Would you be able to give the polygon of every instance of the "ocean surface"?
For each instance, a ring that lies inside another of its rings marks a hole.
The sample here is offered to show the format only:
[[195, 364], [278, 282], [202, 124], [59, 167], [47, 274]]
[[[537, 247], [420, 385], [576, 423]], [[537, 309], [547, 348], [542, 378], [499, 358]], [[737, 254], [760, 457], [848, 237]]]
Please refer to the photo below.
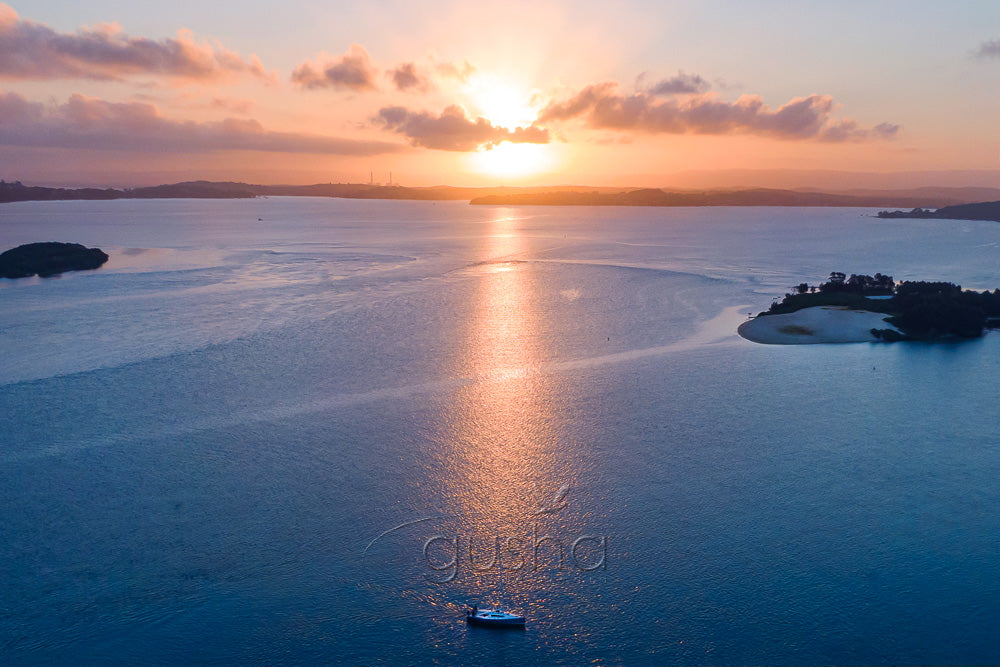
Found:
[[[1000, 332], [960, 344], [756, 345], [734, 335], [737, 325], [800, 282], [819, 283], [832, 271], [954, 281], [968, 288], [1000, 288], [1000, 225], [989, 222], [873, 219], [871, 210], [776, 208], [485, 208], [459, 203], [272, 198], [267, 199], [17, 203], [0, 205], [0, 249], [48, 239], [102, 247], [112, 256], [105, 268], [50, 279], [0, 280], [0, 663], [13, 665], [322, 664], [653, 664], [718, 665], [998, 663], [1000, 608]], [[528, 616], [523, 632], [466, 627], [467, 605], [491, 606], [499, 595], [501, 554], [506, 606]]]

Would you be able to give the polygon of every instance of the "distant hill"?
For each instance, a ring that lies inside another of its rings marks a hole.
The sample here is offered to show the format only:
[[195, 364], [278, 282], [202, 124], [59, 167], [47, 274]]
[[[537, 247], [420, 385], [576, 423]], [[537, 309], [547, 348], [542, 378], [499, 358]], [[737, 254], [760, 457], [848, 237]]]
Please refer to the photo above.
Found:
[[855, 189], [840, 191], [830, 191], [854, 196], [873, 197], [888, 197], [894, 200], [903, 199], [917, 199], [936, 202], [934, 206], [939, 207], [960, 204], [989, 201], [1000, 199], [1000, 188], [980, 187], [921, 187], [912, 189], [879, 190], [875, 189]]
[[20, 201], [81, 200], [143, 199], [156, 198], [251, 198], [257, 196], [250, 185], [239, 183], [220, 183], [203, 181], [187, 182], [126, 190], [85, 188], [81, 189], [71, 189], [25, 186], [19, 182], [8, 183], [0, 181], [0, 203]]
[[19, 201], [40, 201], [86, 199], [91, 200], [105, 200], [121, 198], [122, 191], [111, 189], [98, 189], [94, 188], [74, 189], [39, 187], [25, 186], [18, 182], [11, 183], [0, 181], [0, 203]]
[[[351, 184], [277, 185], [258, 185], [235, 182], [194, 181], [131, 189], [72, 189], [26, 186], [19, 182], [0, 182], [0, 203], [20, 201], [76, 200], [142, 199], [157, 198], [208, 198], [212, 199], [247, 198], [262, 196], [306, 196], [369, 199], [428, 200], [467, 200], [484, 195], [501, 195], [534, 192], [541, 188], [513, 188], [507, 187], [479, 188], [444, 186], [422, 187], [406, 187], [395, 185]], [[568, 191], [595, 190], [579, 186], [563, 186]], [[598, 188], [602, 192], [618, 192], [613, 188]]]
[[[396, 185], [352, 184], [336, 184], [329, 183], [303, 186], [285, 185], [270, 186], [266, 185], [250, 185], [259, 196], [317, 196], [370, 199], [431, 200], [468, 200], [482, 196], [502, 196], [538, 192], [547, 189], [538, 187], [459, 187], [451, 186], [407, 187]], [[595, 188], [583, 186], [563, 186], [564, 190], [574, 192], [595, 190]], [[598, 188], [603, 192], [619, 192], [621, 188]]]
[[1000, 201], [987, 202], [964, 204], [943, 207], [936, 211], [938, 217], [948, 219], [981, 220], [995, 221], [1000, 222]]
[[39, 187], [0, 181], [0, 203], [22, 201], [139, 199], [160, 198], [251, 198], [261, 196], [310, 196], [365, 199], [430, 200], [438, 201], [465, 200], [475, 205], [624, 206], [802, 206], [935, 208], [948, 204], [968, 204], [977, 200], [972, 196], [992, 192], [990, 188], [921, 188], [913, 190], [830, 192], [765, 188], [742, 188], [691, 190], [645, 188], [598, 188], [585, 186], [533, 187], [492, 187], [480, 188], [447, 186], [417, 187], [365, 184], [259, 185], [236, 182], [194, 181], [130, 189], [74, 189]]
[[934, 200], [930, 198], [910, 195], [887, 195], [883, 194], [859, 195], [762, 188], [744, 189], [718, 189], [699, 191], [681, 191], [654, 189], [640, 189], [614, 193], [553, 191], [478, 197], [471, 200], [472, 205], [620, 206], [768, 206], [867, 207], [884, 206], [889, 201], [895, 201], [897, 206], [930, 206]]
[[163, 185], [131, 189], [123, 192], [123, 198], [145, 199], [150, 198], [202, 198], [215, 199], [238, 198], [253, 198], [257, 196], [253, 186], [243, 183], [225, 182], [193, 181], [167, 185]]
[[1000, 222], [1000, 201], [993, 201], [946, 206], [933, 211], [927, 209], [915, 208], [910, 211], [880, 211], [877, 216], [884, 219], [911, 218], [934, 219], [969, 220], [995, 221]]

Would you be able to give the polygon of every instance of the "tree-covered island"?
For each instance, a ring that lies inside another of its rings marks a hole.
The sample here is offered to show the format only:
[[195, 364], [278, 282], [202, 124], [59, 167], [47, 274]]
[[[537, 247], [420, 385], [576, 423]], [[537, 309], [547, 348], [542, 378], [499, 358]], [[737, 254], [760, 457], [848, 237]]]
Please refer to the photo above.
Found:
[[875, 338], [889, 342], [903, 340], [935, 340], [945, 338], [980, 338], [986, 329], [1000, 327], [1000, 289], [981, 292], [963, 289], [958, 285], [946, 282], [906, 281], [897, 284], [891, 276], [878, 273], [872, 276], [832, 272], [828, 281], [816, 286], [801, 283], [759, 316], [786, 314], [808, 308], [825, 306], [887, 314], [886, 322], [899, 329], [870, 329]]
[[102, 266], [110, 257], [99, 248], [88, 248], [78, 243], [46, 242], [24, 244], [0, 254], [0, 278], [9, 279], [16, 279], [35, 276], [46, 278], [69, 271], [93, 270]]
[[918, 207], [908, 211], [897, 211], [882, 210], [877, 213], [877, 217], [883, 219], [892, 219], [909, 218], [996, 221], [1000, 222], [1000, 201], [991, 201], [947, 206], [934, 210], [927, 208]]

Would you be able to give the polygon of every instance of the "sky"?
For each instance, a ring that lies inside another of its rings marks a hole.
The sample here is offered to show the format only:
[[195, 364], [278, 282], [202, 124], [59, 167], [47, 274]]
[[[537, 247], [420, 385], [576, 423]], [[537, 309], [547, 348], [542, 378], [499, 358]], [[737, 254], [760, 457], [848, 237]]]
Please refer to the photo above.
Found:
[[391, 181], [404, 185], [505, 185], [684, 186], [849, 184], [833, 174], [858, 173], [853, 185], [1000, 185], [1000, 1], [737, 1], [503, 2], [281, 2], [111, 0], [0, 2], [0, 178], [42, 185], [126, 187], [200, 179], [279, 184]]

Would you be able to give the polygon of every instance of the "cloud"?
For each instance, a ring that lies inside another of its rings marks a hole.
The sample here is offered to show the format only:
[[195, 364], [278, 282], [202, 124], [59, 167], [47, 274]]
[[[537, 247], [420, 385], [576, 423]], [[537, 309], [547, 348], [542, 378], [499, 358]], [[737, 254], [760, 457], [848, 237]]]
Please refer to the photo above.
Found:
[[387, 142], [346, 139], [317, 135], [267, 131], [257, 120], [231, 118], [218, 122], [175, 121], [162, 117], [154, 105], [142, 103], [114, 103], [75, 94], [64, 104], [50, 106], [28, 100], [16, 93], [0, 93], [0, 145], [126, 151], [152, 151], [174, 153], [204, 153], [235, 150], [338, 155], [375, 155], [399, 151], [403, 146]]
[[869, 129], [862, 128], [853, 120], [846, 119], [828, 124], [817, 136], [821, 141], [838, 143], [851, 141], [884, 140], [894, 139], [902, 127], [896, 124], [881, 123]]
[[672, 78], [662, 80], [650, 88], [649, 95], [660, 95], [689, 94], [702, 93], [707, 92], [711, 87], [708, 81], [696, 74], [688, 74], [681, 71]]
[[429, 80], [418, 72], [414, 63], [403, 63], [393, 70], [387, 73], [391, 78], [397, 90], [402, 91], [413, 90], [426, 91], [430, 86]]
[[470, 119], [463, 108], [454, 105], [448, 107], [438, 116], [423, 112], [414, 112], [398, 106], [382, 108], [373, 121], [385, 129], [408, 137], [413, 145], [442, 150], [457, 151], [473, 151], [482, 147], [490, 148], [504, 141], [515, 143], [549, 143], [548, 131], [537, 126], [519, 127], [513, 130], [494, 125], [483, 117]]
[[378, 89], [375, 82], [378, 71], [372, 66], [368, 53], [361, 45], [353, 44], [344, 55], [334, 59], [324, 54], [318, 57], [315, 63], [305, 62], [294, 69], [291, 80], [302, 87], [311, 89], [322, 88], [344, 88], [358, 92]]
[[612, 81], [588, 86], [564, 103], [551, 103], [542, 110], [539, 117], [539, 122], [562, 121], [569, 120], [595, 108], [603, 100], [614, 97], [613, 92], [617, 89], [618, 85]]
[[242, 115], [247, 115], [252, 111], [254, 104], [252, 100], [231, 98], [213, 96], [209, 104], [211, 108], [230, 112]]
[[979, 45], [973, 53], [974, 57], [982, 59], [987, 59], [991, 58], [996, 59], [1000, 59], [1000, 39], [987, 41]]
[[104, 80], [121, 80], [132, 76], [145, 75], [197, 80], [213, 80], [244, 75], [272, 79], [256, 56], [243, 57], [217, 44], [198, 43], [190, 31], [180, 30], [176, 38], [157, 40], [128, 37], [116, 24], [106, 24], [90, 28], [83, 28], [75, 33], [59, 33], [42, 24], [20, 19], [16, 11], [6, 4], [0, 4], [0, 78], [23, 80], [73, 78]]
[[453, 78], [463, 83], [467, 82], [469, 78], [477, 72], [477, 68], [466, 59], [463, 59], [461, 63], [457, 64], [450, 62], [439, 62], [435, 64], [435, 68], [440, 76], [447, 78]]
[[[681, 98], [660, 99], [655, 94], [642, 92], [627, 96], [620, 94], [616, 83], [607, 82], [588, 86], [566, 101], [550, 104], [540, 114], [538, 123], [547, 123], [582, 118], [588, 127], [596, 129], [676, 134], [688, 133], [722, 135], [739, 133], [794, 140], [815, 139], [832, 142], [855, 141], [892, 138], [898, 132], [899, 126], [884, 123], [866, 130], [850, 120], [832, 121], [831, 116], [835, 106], [833, 98], [827, 95], [813, 95], [793, 99], [773, 111], [757, 95], [743, 95], [734, 102], [727, 102], [711, 94], [694, 94]], [[679, 88], [676, 76], [668, 87]]]

